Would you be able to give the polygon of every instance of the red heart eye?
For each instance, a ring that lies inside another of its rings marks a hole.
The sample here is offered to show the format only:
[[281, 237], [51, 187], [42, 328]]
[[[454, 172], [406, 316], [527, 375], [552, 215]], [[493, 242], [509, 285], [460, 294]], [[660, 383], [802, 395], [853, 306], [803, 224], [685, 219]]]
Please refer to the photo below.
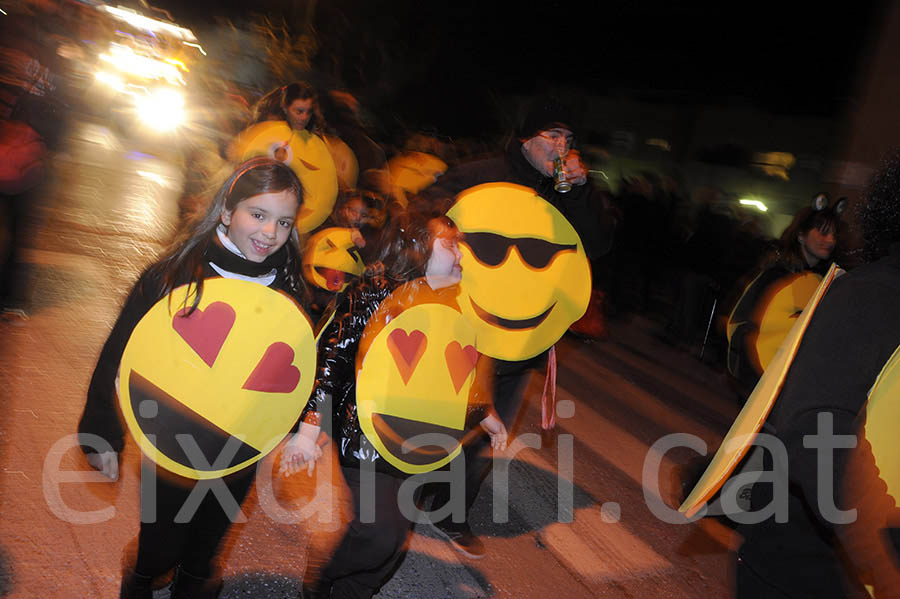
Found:
[[195, 309], [189, 316], [185, 316], [189, 308], [182, 309], [173, 317], [172, 324], [173, 328], [201, 358], [208, 366], [212, 367], [235, 321], [235, 310], [225, 302], [212, 302], [205, 310]]
[[422, 331], [414, 330], [408, 334], [400, 328], [394, 330], [388, 335], [387, 346], [395, 362], [405, 384], [407, 384], [425, 351], [427, 344], [426, 336]]
[[453, 341], [446, 346], [445, 353], [445, 358], [455, 391], [459, 393], [466, 379], [471, 371], [475, 368], [478, 358], [478, 353], [474, 346], [468, 345], [463, 348], [459, 342]]
[[275, 342], [268, 347], [257, 365], [244, 384], [243, 389], [274, 393], [290, 393], [296, 389], [300, 379], [300, 371], [292, 363], [294, 359], [294, 351], [288, 344], [281, 342]]

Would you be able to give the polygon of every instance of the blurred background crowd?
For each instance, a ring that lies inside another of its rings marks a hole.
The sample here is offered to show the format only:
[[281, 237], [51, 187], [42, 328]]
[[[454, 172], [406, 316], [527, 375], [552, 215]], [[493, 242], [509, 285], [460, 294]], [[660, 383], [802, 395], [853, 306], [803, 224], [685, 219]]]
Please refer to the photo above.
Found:
[[[415, 15], [399, 18], [347, 2], [260, 3], [251, 14], [234, 3], [196, 3], [177, 15], [139, 1], [122, 7], [93, 0], [31, 0], [4, 5], [0, 22], [0, 91], [2, 195], [3, 308], [13, 316], [28, 317], [28, 281], [17, 253], [27, 242], [30, 209], [55, 175], [62, 140], [75, 123], [98, 122], [133, 147], [173, 162], [183, 174], [182, 219], [203, 210], [210, 186], [235, 156], [237, 135], [255, 124], [284, 121], [294, 131], [308, 131], [325, 141], [340, 183], [330, 215], [306, 233], [334, 226], [356, 230], [363, 238], [382, 227], [393, 211], [402, 211], [450, 168], [503, 148], [532, 96], [552, 92], [573, 106], [581, 124], [574, 144], [588, 168], [590, 179], [617, 223], [612, 250], [593, 262], [597, 325], [587, 337], [603, 339], [605, 320], [642, 316], [653, 322], [660, 337], [718, 368], [726, 368], [728, 315], [795, 215], [824, 190], [835, 200], [860, 188], [869, 167], [842, 158], [835, 149], [841, 139], [840, 101], [853, 77], [832, 62], [835, 92], [776, 110], [749, 101], [690, 103], [673, 94], [587, 94], [575, 84], [566, 87], [542, 75], [529, 90], [502, 82], [520, 71], [504, 73], [494, 55], [468, 67], [473, 80], [455, 80], [456, 71], [443, 71], [442, 39], [426, 40], [437, 27], [457, 32], [464, 18], [451, 10], [441, 23], [412, 26]], [[842, 65], [856, 65], [880, 8], [867, 5], [846, 21]], [[851, 233], [841, 221], [835, 230], [831, 258], [851, 267], [856, 260]], [[549, 57], [572, 82], [597, 78], [565, 52]], [[323, 290], [334, 292], [353, 274], [322, 266]], [[451, 87], [471, 90], [467, 102], [436, 105], [434, 96]], [[546, 69], [531, 49], [506, 60]], [[516, 26], [535, 13], [524, 10], [510, 17]], [[473, 56], [462, 42], [453, 52], [463, 59]], [[572, 25], [567, 35], [580, 37], [588, 25]], [[538, 32], [523, 35], [527, 47], [543, 36]], [[729, 96], [731, 76], [723, 78], [721, 96]], [[492, 26], [474, 23], [475, 36]], [[500, 9], [485, 9], [488, 22]], [[498, 84], [482, 90], [486, 78]], [[356, 244], [364, 262], [365, 244]]]

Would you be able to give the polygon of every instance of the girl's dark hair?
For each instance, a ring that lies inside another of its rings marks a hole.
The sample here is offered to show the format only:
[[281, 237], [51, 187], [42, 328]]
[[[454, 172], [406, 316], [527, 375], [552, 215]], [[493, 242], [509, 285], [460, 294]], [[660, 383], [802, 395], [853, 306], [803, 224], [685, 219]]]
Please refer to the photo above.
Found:
[[[298, 207], [302, 204], [303, 192], [302, 185], [293, 170], [281, 162], [267, 157], [257, 157], [244, 162], [237, 166], [216, 194], [205, 215], [190, 226], [176, 239], [165, 256], [157, 265], [163, 281], [163, 295], [167, 295], [177, 287], [188, 283], [196, 287], [197, 291], [191, 310], [195, 309], [199, 303], [202, 292], [207, 249], [213, 241], [223, 210], [233, 210], [241, 202], [255, 195], [289, 190], [298, 199]], [[290, 293], [299, 299], [305, 299], [306, 289], [301, 273], [301, 246], [296, 227], [291, 233], [286, 244], [287, 260], [284, 266], [286, 286]]]
[[322, 136], [325, 131], [325, 123], [317, 93], [311, 85], [303, 81], [299, 81], [273, 89], [260, 99], [254, 106], [250, 125], [255, 124], [275, 118], [289, 122], [287, 114], [288, 109], [293, 102], [298, 99], [312, 99], [311, 117], [307, 125], [306, 129], [317, 135]]
[[838, 209], [839, 203], [835, 203], [817, 209], [815, 205], [806, 207], [796, 214], [792, 221], [782, 234], [778, 244], [775, 262], [779, 262], [785, 266], [792, 272], [797, 272], [809, 268], [801, 248], [800, 236], [807, 234], [814, 229], [826, 234], [833, 231], [837, 234], [840, 224], [840, 216], [842, 208]]
[[406, 281], [424, 276], [426, 264], [431, 255], [432, 245], [437, 227], [431, 221], [436, 220], [448, 228], [455, 229], [455, 224], [448, 217], [429, 211], [409, 210], [392, 219], [381, 235], [377, 253], [375, 271], [379, 273], [383, 270], [384, 275], [395, 280]]

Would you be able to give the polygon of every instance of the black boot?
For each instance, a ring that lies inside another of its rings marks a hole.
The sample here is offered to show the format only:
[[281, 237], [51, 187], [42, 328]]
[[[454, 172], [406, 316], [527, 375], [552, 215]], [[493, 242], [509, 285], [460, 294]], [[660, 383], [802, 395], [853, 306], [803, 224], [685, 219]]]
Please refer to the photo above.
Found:
[[331, 586], [330, 582], [317, 581], [315, 582], [304, 582], [302, 590], [299, 596], [299, 599], [329, 599], [331, 596]]
[[120, 599], [152, 599], [152, 585], [153, 578], [149, 576], [143, 576], [129, 569], [125, 571], [122, 580], [120, 591]]
[[217, 578], [207, 578], [195, 576], [185, 571], [179, 566], [176, 571], [171, 589], [171, 599], [217, 599], [223, 585], [222, 581]]

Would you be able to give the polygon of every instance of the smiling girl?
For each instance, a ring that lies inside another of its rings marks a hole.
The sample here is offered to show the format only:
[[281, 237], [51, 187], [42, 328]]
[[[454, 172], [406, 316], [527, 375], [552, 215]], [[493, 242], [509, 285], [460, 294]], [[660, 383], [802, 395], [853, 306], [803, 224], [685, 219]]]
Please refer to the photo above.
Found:
[[[301, 205], [302, 187], [292, 169], [270, 158], [256, 158], [239, 165], [220, 189], [204, 218], [186, 233], [159, 262], [149, 267], [135, 284], [103, 348], [91, 380], [87, 401], [79, 426], [79, 440], [90, 464], [115, 481], [118, 476], [118, 455], [124, 447], [124, 432], [117, 407], [117, 371], [127, 343], [138, 322], [156, 303], [182, 285], [190, 284], [198, 289], [188, 315], [198, 307], [205, 279], [218, 276], [256, 283], [285, 292], [305, 306], [306, 292], [300, 272], [300, 245], [293, 221]], [[199, 481], [176, 476], [145, 461], [144, 468], [156, 469], [154, 496], [146, 497], [142, 490], [142, 514], [136, 559], [128, 565], [121, 585], [120, 598], [151, 599], [153, 579], [176, 567], [172, 598], [216, 598], [222, 584], [214, 574], [213, 561], [223, 538], [252, 485], [254, 468], [246, 468], [221, 479], [235, 500], [228, 508], [209, 493], [186, 523], [176, 517]]]

